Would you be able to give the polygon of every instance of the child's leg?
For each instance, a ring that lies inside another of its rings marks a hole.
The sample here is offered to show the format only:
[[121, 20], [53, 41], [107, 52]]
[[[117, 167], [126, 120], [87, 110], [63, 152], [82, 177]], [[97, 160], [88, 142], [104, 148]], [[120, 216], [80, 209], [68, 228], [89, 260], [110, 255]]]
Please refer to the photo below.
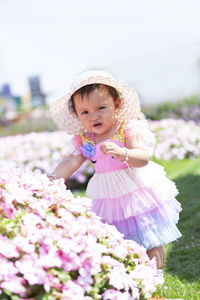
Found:
[[149, 250], [147, 250], [147, 254], [151, 260], [154, 256], [156, 259], [157, 270], [158, 269], [163, 269], [164, 265], [164, 259], [165, 255], [164, 248], [163, 246], [158, 246], [160, 247], [156, 247]]

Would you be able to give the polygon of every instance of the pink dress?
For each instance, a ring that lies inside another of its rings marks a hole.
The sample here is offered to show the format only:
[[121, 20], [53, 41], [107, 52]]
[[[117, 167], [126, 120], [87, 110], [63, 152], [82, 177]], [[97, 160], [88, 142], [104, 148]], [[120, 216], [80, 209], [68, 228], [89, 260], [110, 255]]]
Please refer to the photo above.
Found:
[[[100, 148], [101, 144], [106, 141], [103, 141], [94, 145], [95, 153], [90, 159], [94, 162], [95, 173], [88, 183], [86, 195], [93, 199], [92, 209], [97, 215], [101, 217], [102, 221], [115, 226], [120, 232], [124, 234], [124, 238], [133, 240], [147, 249], [150, 249], [171, 242], [182, 236], [176, 225], [179, 218], [179, 213], [181, 210], [181, 205], [175, 198], [178, 193], [175, 184], [166, 177], [163, 167], [158, 164], [151, 161], [145, 167], [139, 168], [130, 168], [124, 163], [117, 159], [113, 159], [111, 155], [104, 156]], [[112, 139], [105, 140], [111, 141], [122, 147], [125, 146], [124, 141], [126, 137], [132, 136], [138, 145], [145, 145], [151, 152], [154, 142], [153, 134], [149, 131], [146, 120], [134, 120], [125, 125], [121, 124]], [[81, 153], [83, 138], [77, 135], [74, 139], [75, 150], [74, 155]], [[86, 138], [93, 140], [93, 134], [87, 134]]]

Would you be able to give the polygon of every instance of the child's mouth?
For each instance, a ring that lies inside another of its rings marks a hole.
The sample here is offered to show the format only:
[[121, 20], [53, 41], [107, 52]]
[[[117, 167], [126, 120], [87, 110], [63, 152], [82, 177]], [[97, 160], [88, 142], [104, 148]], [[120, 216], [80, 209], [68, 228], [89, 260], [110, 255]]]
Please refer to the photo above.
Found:
[[102, 125], [102, 123], [97, 123], [93, 125], [94, 127], [98, 127]]

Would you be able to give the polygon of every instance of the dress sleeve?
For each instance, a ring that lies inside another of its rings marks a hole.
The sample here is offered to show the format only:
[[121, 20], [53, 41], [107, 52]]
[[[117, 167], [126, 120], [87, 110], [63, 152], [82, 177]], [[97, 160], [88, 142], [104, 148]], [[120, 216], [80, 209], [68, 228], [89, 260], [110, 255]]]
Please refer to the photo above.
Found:
[[148, 126], [147, 120], [131, 120], [126, 124], [125, 133], [125, 137], [133, 137], [135, 147], [145, 147], [149, 150], [149, 154], [152, 155], [153, 153], [154, 148], [155, 144], [155, 137], [153, 133], [150, 130]]
[[83, 153], [81, 151], [80, 148], [82, 145], [82, 141], [80, 135], [77, 135], [73, 137], [72, 140], [72, 150], [71, 154], [74, 156], [77, 156]]

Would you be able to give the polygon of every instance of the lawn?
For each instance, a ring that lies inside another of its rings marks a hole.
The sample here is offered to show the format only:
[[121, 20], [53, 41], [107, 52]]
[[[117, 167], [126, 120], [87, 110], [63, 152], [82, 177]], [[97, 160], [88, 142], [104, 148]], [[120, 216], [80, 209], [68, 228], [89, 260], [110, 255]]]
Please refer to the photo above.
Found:
[[169, 178], [174, 180], [179, 190], [179, 194], [177, 199], [181, 202], [183, 211], [182, 209], [178, 226], [183, 236], [177, 241], [167, 246], [166, 247], [166, 258], [164, 271], [165, 279], [165, 284], [159, 289], [157, 293], [160, 297], [175, 298], [182, 298], [186, 300], [196, 300], [200, 299], [200, 200], [200, 158], [192, 160], [172, 161], [167, 162], [165, 161], [161, 162], [165, 169]]

